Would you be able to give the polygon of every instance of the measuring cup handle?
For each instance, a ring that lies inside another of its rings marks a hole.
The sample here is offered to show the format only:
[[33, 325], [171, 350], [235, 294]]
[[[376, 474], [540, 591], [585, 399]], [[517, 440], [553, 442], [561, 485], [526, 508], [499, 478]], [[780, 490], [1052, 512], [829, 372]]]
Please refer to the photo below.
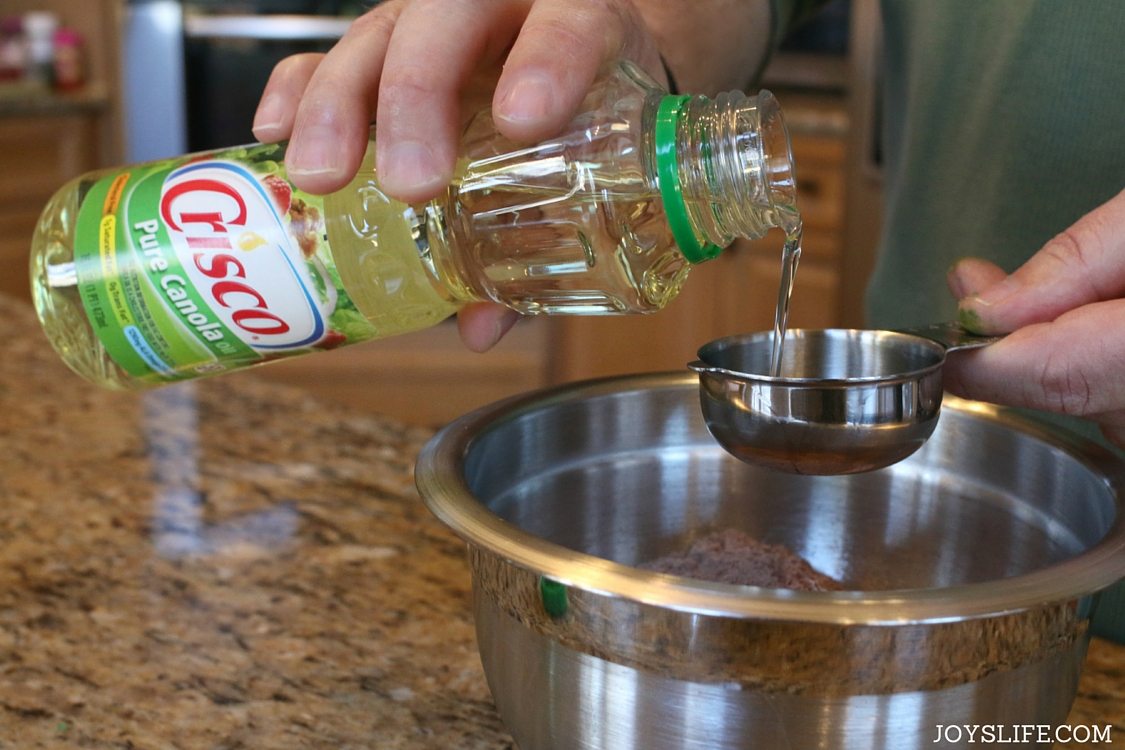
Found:
[[901, 333], [920, 336], [937, 342], [945, 346], [947, 351], [977, 348], [993, 343], [1002, 339], [1005, 335], [997, 335], [987, 336], [974, 334], [965, 330], [958, 322], [947, 322], [932, 325], [902, 329], [896, 331]]

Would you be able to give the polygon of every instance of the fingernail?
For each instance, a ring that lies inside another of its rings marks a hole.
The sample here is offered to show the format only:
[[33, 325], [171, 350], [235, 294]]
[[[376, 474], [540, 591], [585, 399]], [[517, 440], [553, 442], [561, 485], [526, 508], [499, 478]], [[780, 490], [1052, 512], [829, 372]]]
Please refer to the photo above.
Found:
[[1017, 276], [1010, 275], [1003, 280], [982, 291], [979, 295], [975, 295], [972, 299], [974, 303], [983, 306], [988, 307], [1001, 302], [1019, 291], [1023, 287]]
[[402, 141], [391, 146], [384, 159], [380, 161], [378, 169], [387, 178], [393, 176], [393, 181], [416, 189], [420, 189], [444, 180], [432, 151], [426, 144], [419, 141]]
[[972, 256], [962, 256], [954, 261], [947, 270], [946, 275], [948, 285], [955, 298], [959, 300], [965, 297], [968, 293], [968, 289], [964, 280], [961, 276], [959, 272], [962, 263], [968, 260], [973, 260]]
[[955, 263], [947, 272], [947, 283], [955, 299], [960, 300], [966, 295], [964, 283], [956, 271], [957, 266]]
[[262, 101], [254, 117], [252, 131], [256, 134], [259, 130], [266, 131], [276, 130], [281, 126], [283, 118], [282, 102], [278, 94], [269, 94]]
[[500, 102], [498, 116], [508, 121], [526, 121], [540, 119], [548, 113], [553, 97], [553, 85], [549, 79], [539, 74], [526, 74], [521, 76], [503, 97]]
[[520, 319], [520, 314], [514, 310], [509, 310], [495, 322], [493, 333], [489, 347], [490, 348], [496, 344], [514, 325]]
[[333, 129], [323, 126], [313, 126], [302, 129], [296, 149], [291, 147], [286, 160], [287, 171], [292, 174], [309, 175], [333, 173], [340, 171], [338, 142], [339, 136]]

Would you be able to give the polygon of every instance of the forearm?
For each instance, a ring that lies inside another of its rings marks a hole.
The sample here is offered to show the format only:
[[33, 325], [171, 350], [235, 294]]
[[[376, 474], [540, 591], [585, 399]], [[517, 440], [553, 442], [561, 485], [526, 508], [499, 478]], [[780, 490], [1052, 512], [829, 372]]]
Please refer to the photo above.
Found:
[[712, 95], [721, 91], [747, 88], [755, 82], [776, 45], [789, 29], [826, 4], [826, 0], [633, 0], [659, 43], [662, 55], [682, 91]]
[[749, 82], [767, 54], [770, 40], [771, 0], [633, 0], [658, 42], [663, 58], [675, 77], [681, 91], [706, 94], [743, 87]]

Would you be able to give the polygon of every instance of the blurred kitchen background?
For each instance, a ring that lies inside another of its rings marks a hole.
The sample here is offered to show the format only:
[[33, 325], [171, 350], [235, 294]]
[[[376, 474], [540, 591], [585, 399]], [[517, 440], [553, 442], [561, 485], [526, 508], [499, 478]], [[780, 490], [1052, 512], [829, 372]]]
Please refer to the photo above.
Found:
[[[68, 179], [91, 169], [252, 142], [250, 126], [259, 95], [275, 62], [297, 52], [327, 50], [371, 0], [134, 0], [4, 0], [0, 5], [0, 292], [29, 300], [26, 264], [30, 238], [39, 213], [49, 196]], [[701, 344], [723, 335], [771, 328], [780, 273], [780, 230], [762, 240], [744, 243], [693, 271], [681, 295], [666, 310], [651, 316], [525, 318], [491, 353], [476, 355], [461, 347], [453, 320], [424, 332], [274, 364], [256, 371], [255, 375], [305, 387], [329, 399], [433, 426], [499, 398], [554, 383], [630, 372], [683, 369]], [[792, 304], [791, 325], [811, 328], [863, 326], [862, 297], [880, 227], [878, 0], [837, 0], [785, 41], [762, 81], [780, 100], [790, 129], [805, 233], [804, 252]]]

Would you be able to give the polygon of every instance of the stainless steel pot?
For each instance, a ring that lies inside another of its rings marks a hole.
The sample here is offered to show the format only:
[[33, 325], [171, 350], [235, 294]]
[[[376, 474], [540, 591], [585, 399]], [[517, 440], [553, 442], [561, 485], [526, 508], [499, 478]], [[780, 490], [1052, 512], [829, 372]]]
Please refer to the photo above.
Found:
[[[842, 477], [783, 474], [733, 459], [712, 439], [699, 413], [697, 378], [687, 373], [594, 381], [517, 398], [472, 413], [441, 430], [421, 455], [415, 476], [430, 510], [469, 542], [478, 638], [484, 668], [500, 713], [522, 750], [713, 748], [938, 748], [938, 724], [1059, 724], [1072, 703], [1088, 640], [1086, 628], [1100, 590], [1125, 576], [1125, 470], [1108, 452], [1074, 435], [1051, 431], [993, 407], [949, 398], [934, 436], [915, 455], [887, 469]], [[792, 550], [855, 591], [812, 593], [715, 584], [647, 572], [631, 566], [685, 547], [702, 533], [732, 527]]]

